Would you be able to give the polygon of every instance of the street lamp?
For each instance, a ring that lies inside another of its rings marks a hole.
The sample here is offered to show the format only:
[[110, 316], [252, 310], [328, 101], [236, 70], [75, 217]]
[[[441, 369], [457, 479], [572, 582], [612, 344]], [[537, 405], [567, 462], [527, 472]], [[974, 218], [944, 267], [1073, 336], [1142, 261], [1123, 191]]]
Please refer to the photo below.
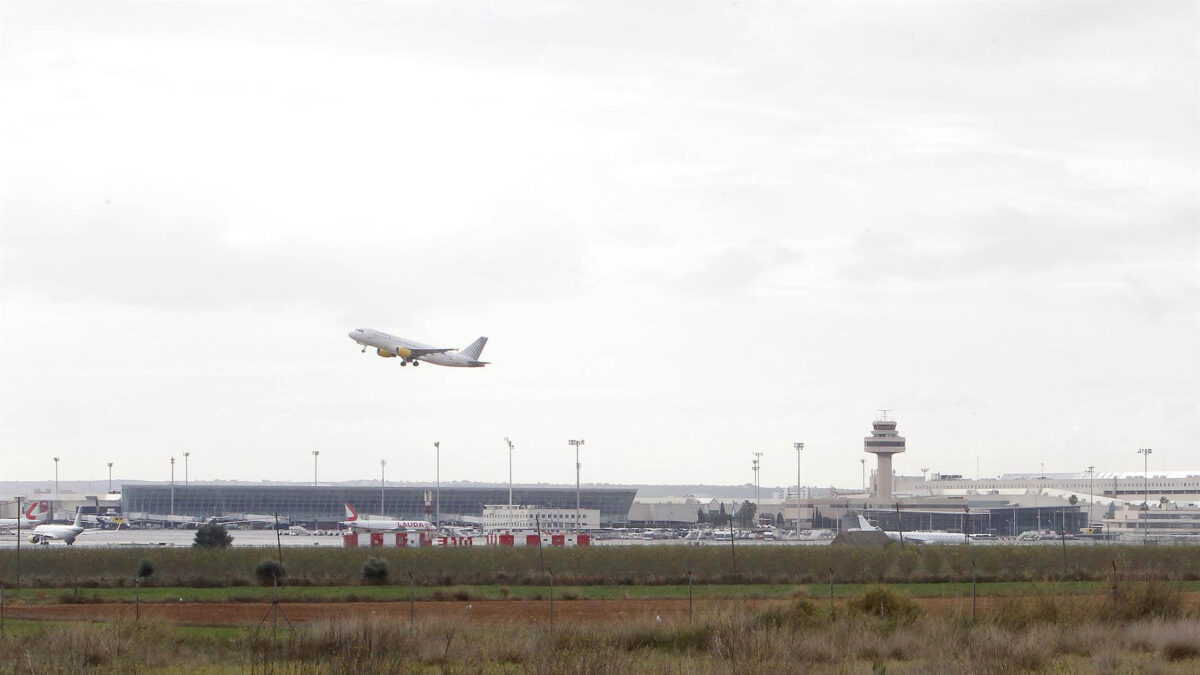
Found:
[[1088, 526], [1091, 527], [1094, 520], [1093, 508], [1094, 500], [1094, 480], [1095, 466], [1088, 466], [1089, 480], [1089, 511]]
[[764, 453], [760, 452], [754, 452], [755, 459], [753, 461], [752, 468], [755, 476], [754, 480], [756, 501], [755, 505], [756, 509], [755, 513], [757, 519], [759, 516], [759, 512], [761, 508], [760, 489], [760, 479], [759, 481], [761, 461], [760, 458]]
[[576, 510], [576, 528], [577, 532], [581, 529], [580, 514], [580, 475], [581, 465], [579, 459], [579, 447], [586, 442], [583, 440], [569, 440], [568, 444], [574, 447], [576, 456], [577, 489]]
[[[170, 515], [174, 517], [174, 491], [175, 487], [174, 470], [176, 461], [174, 455], [170, 459]], [[173, 517], [172, 519], [172, 525], [173, 523]]]
[[314, 462], [314, 487], [318, 486], [318, 459], [320, 452], [319, 450], [312, 450], [312, 454]]
[[861, 472], [862, 470], [862, 488], [865, 495], [868, 491], [867, 484], [865, 466], [866, 460], [865, 458], [861, 458], [860, 460], [862, 467]]
[[793, 445], [797, 453], [797, 482], [796, 505], [797, 510], [796, 519], [796, 531], [797, 539], [799, 540], [800, 529], [801, 507], [801, 454], [804, 448], [804, 443], [796, 441]]
[[438, 485], [436, 494], [433, 498], [434, 502], [433, 528], [442, 527], [442, 444], [437, 441], [433, 441], [433, 453], [436, 458], [437, 463], [434, 467], [434, 477], [436, 477]]
[[508, 503], [510, 507], [513, 505], [513, 485], [512, 460], [514, 443], [507, 437], [505, 437], [505, 441], [508, 447], [509, 455], [509, 498]]
[[381, 473], [381, 496], [380, 517], [386, 517], [386, 512], [384, 504], [385, 496], [384, 490], [385, 486], [385, 475], [386, 459], [380, 459]]
[[111, 494], [112, 492], [112, 472], [113, 462], [109, 461], [111, 462], [107, 462], [108, 472], [108, 493]]
[[1148, 541], [1149, 510], [1148, 495], [1148, 456], [1153, 453], [1151, 448], [1143, 448], [1138, 450], [1138, 454], [1143, 454], [1144, 458], [1144, 503], [1143, 501], [1144, 512], [1142, 515], [1142, 523], [1144, 535], [1144, 544]]
[[[51, 517], [53, 520], [57, 501], [59, 498], [60, 491], [59, 490], [59, 464], [60, 458], [56, 456], [52, 458], [55, 464], [55, 500], [52, 504], [51, 513]], [[18, 514], [18, 519], [20, 518], [20, 514]]]
[[190, 455], [190, 451], [184, 451], [183, 455], [185, 462], [185, 487], [189, 482], [189, 478], [188, 459]]

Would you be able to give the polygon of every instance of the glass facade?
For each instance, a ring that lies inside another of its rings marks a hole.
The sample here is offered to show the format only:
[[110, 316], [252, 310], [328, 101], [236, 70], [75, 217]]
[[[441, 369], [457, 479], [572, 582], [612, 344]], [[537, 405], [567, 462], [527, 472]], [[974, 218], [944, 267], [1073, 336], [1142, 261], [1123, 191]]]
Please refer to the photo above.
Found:
[[[344, 503], [350, 503], [358, 513], [402, 519], [425, 519], [424, 492], [431, 491], [430, 515], [434, 513], [435, 487], [388, 486], [381, 491], [381, 487], [353, 486], [193, 485], [148, 484], [128, 485], [122, 487], [122, 508], [125, 513], [173, 514], [200, 517], [214, 517], [235, 514], [276, 514], [291, 521], [314, 521], [329, 523], [344, 520]], [[463, 516], [482, 517], [484, 504], [508, 504], [508, 487], [442, 487], [440, 492], [440, 514], [443, 522], [460, 521]], [[636, 489], [586, 488], [580, 492], [580, 508], [599, 510], [602, 525], [626, 523]], [[514, 504], [574, 510], [576, 495], [574, 488], [516, 488], [512, 489]]]

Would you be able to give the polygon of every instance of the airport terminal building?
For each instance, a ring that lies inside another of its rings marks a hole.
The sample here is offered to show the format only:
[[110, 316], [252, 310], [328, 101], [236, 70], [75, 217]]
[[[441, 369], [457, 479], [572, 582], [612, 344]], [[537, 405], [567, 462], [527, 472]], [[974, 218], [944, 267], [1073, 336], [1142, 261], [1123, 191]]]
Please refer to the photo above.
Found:
[[[434, 486], [405, 486], [283, 485], [169, 484], [132, 484], [123, 486], [121, 495], [122, 511], [126, 514], [138, 513], [206, 518], [243, 514], [274, 515], [290, 522], [312, 522], [327, 526], [345, 519], [344, 504], [349, 503], [360, 513], [407, 519], [424, 519], [426, 515], [425, 492], [437, 499]], [[442, 523], [478, 523], [483, 514], [485, 504], [508, 504], [508, 487], [444, 487], [440, 488], [440, 513]], [[637, 489], [585, 488], [580, 491], [580, 508], [598, 510], [601, 526], [625, 525]], [[513, 487], [513, 503], [522, 505], [574, 510], [576, 503], [575, 488], [549, 487]], [[437, 507], [431, 503], [431, 517]]]

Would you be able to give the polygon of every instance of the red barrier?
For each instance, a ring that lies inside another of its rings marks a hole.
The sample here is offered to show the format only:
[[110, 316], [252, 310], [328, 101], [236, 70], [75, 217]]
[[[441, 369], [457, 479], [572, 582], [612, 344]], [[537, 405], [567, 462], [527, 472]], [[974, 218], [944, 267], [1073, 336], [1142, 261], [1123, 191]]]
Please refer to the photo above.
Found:
[[529, 546], [535, 546], [535, 547], [540, 545], [540, 537], [536, 534], [527, 534], [526, 537], [526, 545]]
[[358, 547], [358, 537], [356, 533], [350, 533], [342, 536], [344, 547]]
[[551, 542], [552, 546], [557, 547], [561, 547], [565, 546], [566, 538], [565, 534], [553, 534], [551, 538]]
[[579, 546], [589, 546], [591, 538], [589, 534], [579, 534], [577, 544]]
[[370, 547], [382, 547], [384, 544], [384, 533], [371, 533], [370, 538]]
[[507, 546], [512, 547], [515, 543], [515, 536], [511, 534], [502, 534], [498, 536], [498, 544], [501, 546]]

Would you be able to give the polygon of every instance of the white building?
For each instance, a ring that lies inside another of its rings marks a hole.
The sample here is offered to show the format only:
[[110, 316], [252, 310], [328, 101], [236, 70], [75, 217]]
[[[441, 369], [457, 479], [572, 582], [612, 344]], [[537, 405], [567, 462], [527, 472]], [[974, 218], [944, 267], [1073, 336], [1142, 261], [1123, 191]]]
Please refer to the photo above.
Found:
[[534, 531], [540, 528], [543, 531], [566, 531], [598, 529], [600, 525], [600, 513], [598, 509], [571, 509], [543, 507], [524, 505], [484, 505], [480, 523], [481, 528], [486, 531], [508, 530], [513, 531]]

